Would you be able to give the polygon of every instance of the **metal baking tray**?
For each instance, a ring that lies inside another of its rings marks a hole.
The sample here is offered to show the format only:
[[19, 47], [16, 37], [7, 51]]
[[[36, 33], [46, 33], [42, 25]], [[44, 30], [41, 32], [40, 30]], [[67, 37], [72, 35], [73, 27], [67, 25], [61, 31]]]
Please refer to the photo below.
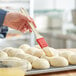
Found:
[[60, 72], [65, 71], [76, 70], [76, 65], [70, 65], [66, 67], [51, 67], [48, 69], [39, 70], [33, 69], [31, 71], [27, 71], [26, 74], [27, 75], [31, 75], [40, 74], [49, 73]]

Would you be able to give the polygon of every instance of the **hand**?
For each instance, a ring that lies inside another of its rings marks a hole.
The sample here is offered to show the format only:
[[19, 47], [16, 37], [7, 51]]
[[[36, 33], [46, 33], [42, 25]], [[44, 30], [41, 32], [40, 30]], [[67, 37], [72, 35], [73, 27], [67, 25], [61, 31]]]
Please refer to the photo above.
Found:
[[5, 17], [3, 25], [7, 26], [14, 29], [18, 30], [22, 32], [24, 32], [28, 30], [31, 32], [32, 29], [31, 28], [28, 22], [32, 22], [35, 27], [36, 27], [36, 26], [32, 18], [30, 18], [30, 20], [26, 17], [19, 13], [9, 12], [8, 12]]

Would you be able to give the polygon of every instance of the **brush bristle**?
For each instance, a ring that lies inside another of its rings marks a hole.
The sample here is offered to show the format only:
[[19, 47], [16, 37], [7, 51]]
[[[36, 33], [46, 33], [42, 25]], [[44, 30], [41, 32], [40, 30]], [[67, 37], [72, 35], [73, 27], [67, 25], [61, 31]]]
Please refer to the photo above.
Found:
[[44, 38], [38, 38], [40, 39], [36, 39], [36, 40], [42, 49], [43, 48], [48, 46], [48, 45]]

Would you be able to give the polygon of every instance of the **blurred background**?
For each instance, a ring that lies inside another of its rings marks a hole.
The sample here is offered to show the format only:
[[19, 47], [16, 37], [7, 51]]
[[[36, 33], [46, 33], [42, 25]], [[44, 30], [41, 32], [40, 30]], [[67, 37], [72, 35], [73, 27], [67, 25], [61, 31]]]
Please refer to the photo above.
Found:
[[[37, 26], [37, 30], [44, 36], [46, 40], [49, 45], [50, 46], [54, 48], [76, 48], [76, 0], [0, 0], [0, 7], [9, 11], [15, 11], [19, 12], [19, 10], [21, 7], [27, 9], [29, 14], [33, 19], [34, 17], [35, 22]], [[24, 34], [20, 32], [9, 28], [8, 31], [8, 35], [7, 33], [6, 39], [0, 39], [0, 44], [2, 43], [4, 45], [0, 45], [0, 46], [12, 46], [17, 47], [22, 44], [24, 43], [29, 44], [32, 46], [33, 46], [38, 43], [36, 43], [34, 33], [30, 33], [28, 32], [24, 33]]]

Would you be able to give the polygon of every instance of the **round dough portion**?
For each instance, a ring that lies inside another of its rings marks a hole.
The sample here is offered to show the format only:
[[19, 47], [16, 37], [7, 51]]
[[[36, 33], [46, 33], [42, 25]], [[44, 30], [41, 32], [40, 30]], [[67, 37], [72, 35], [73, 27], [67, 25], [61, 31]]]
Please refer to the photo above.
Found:
[[36, 60], [40, 58], [33, 56], [29, 56], [25, 58], [30, 62], [31, 63], [32, 63]]
[[36, 47], [32, 47], [26, 51], [26, 53], [39, 57], [40, 57], [46, 54], [44, 52], [42, 49], [34, 48]]
[[26, 54], [26, 52], [30, 47], [30, 46], [26, 44], [23, 44], [18, 48], [22, 49]]
[[68, 60], [66, 58], [58, 56], [53, 56], [55, 57], [51, 57], [50, 60], [51, 65], [55, 67], [61, 67], [68, 66]]
[[45, 51], [46, 56], [50, 57], [54, 56], [58, 56], [58, 53], [56, 49], [49, 47], [45, 47], [44, 49], [43, 47], [44, 53]]
[[23, 50], [21, 49], [14, 48], [8, 47], [9, 48], [4, 48], [6, 49], [2, 50], [8, 54], [8, 56], [13, 57], [17, 55], [15, 54], [25, 54]]
[[49, 61], [50, 64], [50, 59], [51, 57], [46, 56], [42, 56], [40, 57]]
[[38, 45], [35, 45], [36, 48], [40, 49], [42, 48]]
[[27, 60], [31, 63], [37, 59], [39, 58], [28, 54], [17, 54], [16, 57], [20, 57], [19, 58]]
[[59, 55], [66, 58], [67, 60], [69, 56], [73, 54], [75, 54], [71, 51], [62, 51], [64, 52], [60, 52]]
[[9, 57], [3, 61], [2, 64], [8, 66], [17, 67], [15, 66], [20, 66], [22, 65], [18, 64], [19, 62], [17, 61], [21, 61], [21, 59], [16, 57]]
[[9, 57], [3, 61], [2, 64], [7, 66], [10, 67], [17, 67], [27, 70], [31, 70], [32, 68], [32, 67], [31, 63], [26, 60], [21, 59], [16, 57]]
[[6, 53], [2, 51], [0, 51], [0, 60], [3, 59], [9, 58], [8, 57], [7, 53]]
[[14, 48], [15, 53], [14, 57], [16, 54], [25, 54], [25, 53], [22, 49]]
[[71, 64], [75, 64], [76, 66], [76, 54], [72, 54], [74, 55], [70, 55], [68, 58], [69, 63]]
[[38, 49], [34, 47], [30, 47], [26, 52], [28, 54], [33, 55], [36, 50], [38, 50]]
[[7, 53], [9, 50], [14, 49], [11, 47], [7, 47], [2, 50], [3, 51]]
[[36, 49], [36, 51], [32, 54], [35, 56], [39, 57], [40, 59], [41, 56], [45, 56], [45, 54], [43, 50], [41, 49]]
[[45, 69], [50, 68], [50, 66], [49, 62], [45, 59], [37, 59], [32, 63], [32, 67], [35, 69]]

